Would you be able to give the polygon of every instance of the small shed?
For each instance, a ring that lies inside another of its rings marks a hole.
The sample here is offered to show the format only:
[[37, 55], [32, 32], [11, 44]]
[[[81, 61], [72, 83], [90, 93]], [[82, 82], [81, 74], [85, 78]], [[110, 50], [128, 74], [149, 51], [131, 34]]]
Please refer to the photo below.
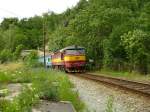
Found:
[[26, 57], [34, 50], [23, 50], [22, 49], [21, 54], [22, 59], [26, 59], [24, 58]]

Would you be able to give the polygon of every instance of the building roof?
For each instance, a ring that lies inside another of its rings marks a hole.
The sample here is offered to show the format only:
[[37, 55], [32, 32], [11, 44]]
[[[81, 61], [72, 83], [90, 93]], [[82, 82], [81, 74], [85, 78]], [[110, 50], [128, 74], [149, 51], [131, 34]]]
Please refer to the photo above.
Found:
[[[46, 58], [51, 57], [51, 55], [45, 55]], [[44, 58], [44, 55], [40, 56], [38, 57], [40, 58]]]
[[[22, 57], [23, 55], [23, 57], [28, 55], [33, 51], [35, 50], [22, 50], [21, 55]], [[38, 56], [40, 57], [44, 57], [44, 52], [39, 50], [37, 50]], [[47, 51], [45, 52], [45, 56], [49, 56], [53, 53], [51, 53]]]
[[21, 52], [21, 56], [24, 57], [30, 54], [33, 50], [22, 50]]
[[[44, 56], [44, 52], [39, 50], [38, 51], [38, 56], [40, 57]], [[45, 54], [46, 56], [50, 56], [52, 54], [49, 52], [45, 52]]]

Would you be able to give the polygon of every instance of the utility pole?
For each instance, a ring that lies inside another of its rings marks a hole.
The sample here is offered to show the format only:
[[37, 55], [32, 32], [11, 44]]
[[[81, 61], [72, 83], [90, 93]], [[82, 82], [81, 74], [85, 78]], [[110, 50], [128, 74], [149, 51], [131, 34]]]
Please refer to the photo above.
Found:
[[45, 20], [43, 23], [43, 45], [44, 57], [44, 67], [46, 67], [46, 57], [45, 56], [46, 52], [45, 48], [46, 44], [46, 33]]

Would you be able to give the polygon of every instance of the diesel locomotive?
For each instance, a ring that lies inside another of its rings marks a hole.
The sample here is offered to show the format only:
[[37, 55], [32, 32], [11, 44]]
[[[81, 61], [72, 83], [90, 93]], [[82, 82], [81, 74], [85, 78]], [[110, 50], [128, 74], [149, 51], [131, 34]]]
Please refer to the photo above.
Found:
[[67, 72], [84, 72], [85, 70], [86, 61], [85, 48], [80, 46], [72, 45], [74, 46], [69, 46], [57, 51], [58, 52], [54, 52], [51, 56], [52, 69], [53, 68], [63, 70]]

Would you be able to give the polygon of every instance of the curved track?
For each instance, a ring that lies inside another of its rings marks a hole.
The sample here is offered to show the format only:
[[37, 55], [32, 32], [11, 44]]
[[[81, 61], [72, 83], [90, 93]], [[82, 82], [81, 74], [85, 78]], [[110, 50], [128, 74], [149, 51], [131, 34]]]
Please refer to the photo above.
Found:
[[150, 84], [148, 84], [132, 81], [122, 79], [109, 77], [105, 76], [95, 75], [88, 73], [84, 73], [86, 74], [73, 74], [73, 75], [81, 77], [92, 80], [99, 82], [100, 82], [111, 85], [116, 86], [118, 86], [124, 89], [129, 89], [127, 90], [133, 91], [137, 93], [142, 93], [144, 95], [150, 96]]

